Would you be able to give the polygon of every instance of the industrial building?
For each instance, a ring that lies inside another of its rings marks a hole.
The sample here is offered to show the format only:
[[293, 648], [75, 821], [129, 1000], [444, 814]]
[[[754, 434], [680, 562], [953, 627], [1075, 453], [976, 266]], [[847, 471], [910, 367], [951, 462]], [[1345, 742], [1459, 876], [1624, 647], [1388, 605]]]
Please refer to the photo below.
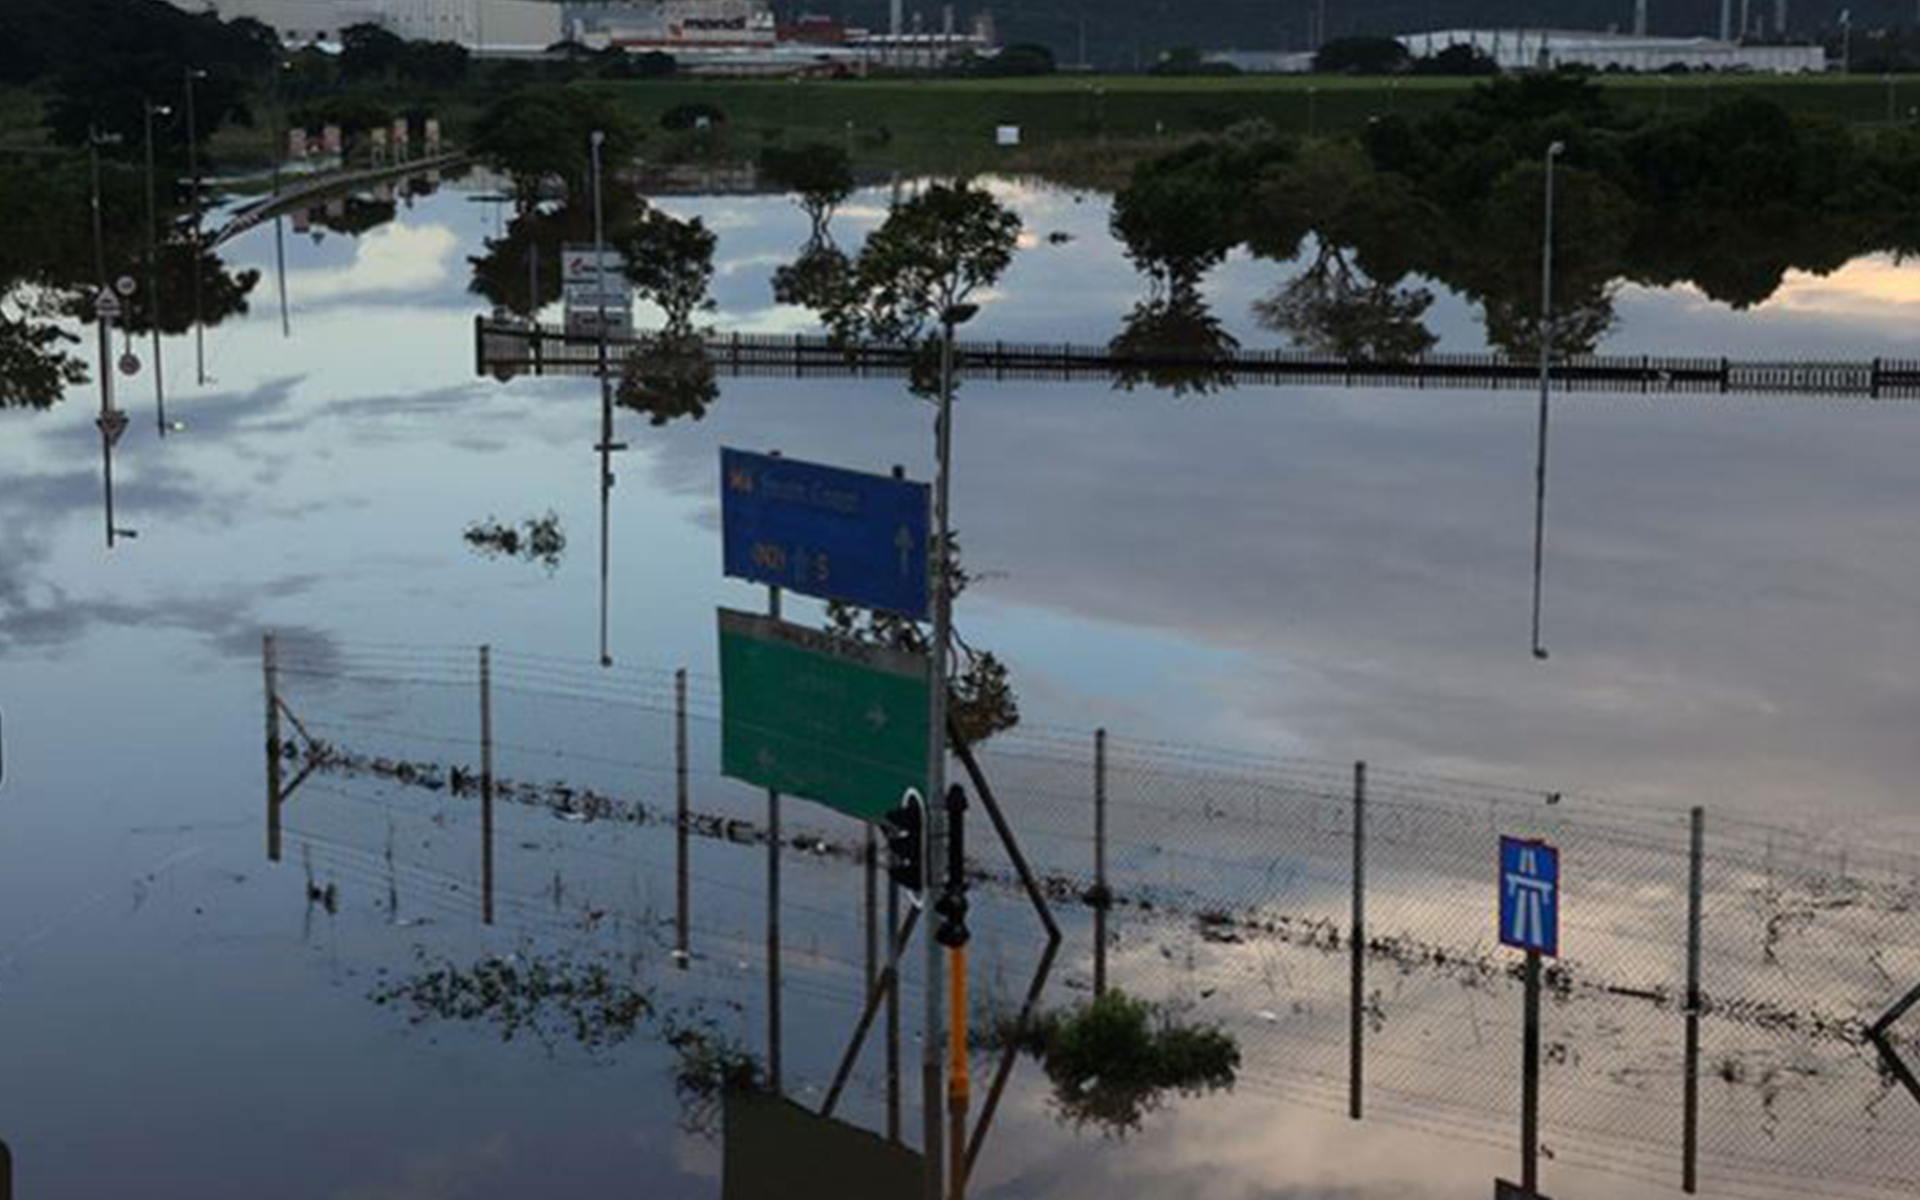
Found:
[[562, 37], [561, 6], [536, 0], [170, 0], [175, 6], [191, 12], [215, 13], [223, 19], [252, 18], [272, 27], [288, 43], [333, 45], [344, 28], [363, 23], [377, 24], [408, 40], [455, 42], [482, 53], [526, 53], [542, 51]]
[[1459, 29], [1401, 35], [1398, 40], [1416, 57], [1431, 57], [1453, 46], [1470, 45], [1494, 61], [1503, 70], [1549, 69], [1566, 66], [1584, 66], [1599, 70], [1658, 72], [1680, 68], [1687, 70], [1787, 74], [1825, 71], [1827, 63], [1824, 47], [1816, 45], [1759, 45], [1705, 38], [1676, 38], [1580, 31], [1511, 29]]

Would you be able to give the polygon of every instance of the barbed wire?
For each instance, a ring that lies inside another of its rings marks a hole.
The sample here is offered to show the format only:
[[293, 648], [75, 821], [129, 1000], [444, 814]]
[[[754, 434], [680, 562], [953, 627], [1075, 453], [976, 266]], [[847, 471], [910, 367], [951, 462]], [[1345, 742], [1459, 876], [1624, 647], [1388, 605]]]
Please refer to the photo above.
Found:
[[[1367, 765], [1368, 1117], [1482, 1141], [1512, 1125], [1517, 1054], [1487, 1056], [1487, 1046], [1517, 1038], [1516, 973], [1494, 938], [1489, 835], [1505, 831], [1552, 837], [1563, 847], [1568, 957], [1549, 971], [1547, 1091], [1553, 1152], [1565, 1164], [1670, 1186], [1678, 1176], [1690, 833], [1688, 813], [1571, 791], [1469, 781]], [[1105, 808], [1110, 976], [1131, 991], [1184, 1003], [1239, 1032], [1248, 1090], [1289, 1093], [1344, 1113], [1354, 765], [1106, 735], [1104, 770], [1095, 768], [1095, 732], [1026, 724], [976, 753], [1069, 932], [1068, 978], [1085, 978], [1096, 861], [1095, 809]], [[1821, 1194], [1875, 1199], [1920, 1187], [1920, 1127], [1864, 1039], [1865, 1025], [1912, 983], [1894, 975], [1920, 961], [1920, 858], [1717, 811], [1706, 822], [1700, 1162], [1708, 1193], [1753, 1198]], [[497, 799], [640, 837], [675, 824], [667, 789], [680, 774], [697, 793], [694, 834], [709, 844], [764, 845], [761, 790], [728, 779], [714, 766], [725, 732], [716, 677], [662, 667], [597, 665], [495, 648], [491, 653]], [[377, 782], [381, 807], [428, 805], [446, 821], [432, 831], [471, 830], [474, 768], [479, 748], [477, 652], [470, 648], [319, 642], [279, 648], [282, 694], [319, 747], [292, 745], [342, 777]], [[864, 959], [844, 952], [846, 902], [811, 899], [791, 880], [781, 908], [793, 921], [791, 984], [824, 1002], [864, 1005]], [[730, 898], [748, 922], [763, 891], [745, 878], [701, 866], [689, 874], [704, 901], [700, 943], [752, 965], [765, 946], [748, 928], [714, 924], [714, 900]], [[984, 890], [977, 920], [1003, 953], [1019, 953], [1018, 880], [1000, 848], [975, 838], [972, 869]], [[836, 871], [863, 861], [857, 827], [817, 810], [786, 824], [782, 837]], [[634, 871], [662, 869], [589, 843], [570, 825], [552, 836], [553, 852]], [[510, 904], [559, 904], [558, 866], [551, 902], [521, 890]], [[690, 754], [675, 755], [675, 717], [685, 717]]]

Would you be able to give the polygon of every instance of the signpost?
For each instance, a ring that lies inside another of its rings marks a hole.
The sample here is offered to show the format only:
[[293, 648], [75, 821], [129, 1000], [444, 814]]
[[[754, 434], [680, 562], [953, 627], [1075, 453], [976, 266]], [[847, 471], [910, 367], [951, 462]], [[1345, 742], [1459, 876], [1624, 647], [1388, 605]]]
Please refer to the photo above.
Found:
[[632, 297], [623, 256], [613, 249], [598, 250], [592, 245], [567, 245], [562, 247], [562, 277], [566, 324], [572, 332], [598, 335], [604, 326], [608, 335], [624, 335], [632, 329]]
[[626, 266], [623, 256], [616, 250], [597, 251], [592, 245], [570, 245], [562, 246], [562, 268], [563, 280], [566, 285], [592, 286], [598, 284], [601, 278], [601, 265], [604, 260], [604, 274], [610, 279], [624, 279]]
[[929, 489], [926, 484], [725, 448], [721, 451], [725, 575], [922, 620], [929, 612]]
[[876, 820], [896, 805], [907, 788], [926, 790], [930, 688], [927, 661], [923, 656], [854, 642], [772, 618], [723, 609], [719, 613], [722, 696], [722, 770], [725, 775], [778, 792], [811, 799], [863, 820]]
[[1559, 906], [1558, 901], [1558, 850], [1542, 842], [1502, 836], [1500, 846], [1501, 875], [1500, 896], [1500, 935], [1503, 945], [1548, 957], [1558, 957]]
[[1540, 1071], [1540, 1015], [1542, 958], [1559, 956], [1559, 851], [1539, 840], [1501, 837], [1499, 851], [1499, 932], [1501, 943], [1526, 953], [1525, 977], [1521, 1147], [1523, 1174], [1520, 1186], [1496, 1179], [1495, 1200], [1546, 1200], [1538, 1192], [1538, 1118]]

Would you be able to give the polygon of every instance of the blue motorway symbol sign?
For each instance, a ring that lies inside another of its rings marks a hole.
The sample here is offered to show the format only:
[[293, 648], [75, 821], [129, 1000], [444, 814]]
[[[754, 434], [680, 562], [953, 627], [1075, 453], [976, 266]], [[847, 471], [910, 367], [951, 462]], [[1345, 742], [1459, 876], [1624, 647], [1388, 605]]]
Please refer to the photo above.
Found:
[[1559, 850], [1540, 841], [1502, 836], [1500, 843], [1500, 941], [1510, 947], [1556, 957], [1559, 947]]
[[924, 484], [800, 461], [722, 448], [722, 505], [725, 575], [924, 620], [929, 610], [929, 488]]

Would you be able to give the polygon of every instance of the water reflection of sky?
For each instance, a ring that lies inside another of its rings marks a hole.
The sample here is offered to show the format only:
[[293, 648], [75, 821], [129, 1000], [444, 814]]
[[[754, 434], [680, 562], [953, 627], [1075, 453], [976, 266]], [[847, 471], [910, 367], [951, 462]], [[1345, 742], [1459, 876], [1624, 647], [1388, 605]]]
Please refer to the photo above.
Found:
[[[394, 957], [391, 932], [341, 921], [303, 938], [301, 897], [258, 861], [259, 630], [266, 627], [367, 642], [493, 643], [585, 660], [595, 652], [596, 408], [591, 381], [476, 379], [466, 264], [495, 215], [447, 190], [361, 237], [288, 238], [293, 338], [279, 334], [271, 228], [235, 243], [232, 259], [267, 271], [249, 316], [209, 333], [212, 387], [193, 388], [189, 341], [168, 344], [170, 408], [190, 430], [160, 443], [144, 377], [121, 393], [136, 419], [116, 458], [117, 503], [140, 539], [103, 553], [90, 389], [45, 415], [0, 416], [0, 687], [8, 770], [0, 804], [0, 1115], [30, 1195], [101, 1195], [175, 1177], [202, 1195], [465, 1196], [530, 1194], [565, 1160], [582, 1193], [627, 1187], [640, 1163], [665, 1195], [710, 1195], [714, 1150], [673, 1134], [669, 1100], [630, 1079], [660, 1066], [653, 1051], [605, 1071], [403, 1035], [363, 1001], [365, 962]], [[1573, 398], [1557, 407], [1545, 668], [1526, 654], [1533, 413], [1525, 395], [1244, 388], [1197, 400], [1076, 385], [975, 383], [960, 402], [956, 506], [970, 566], [988, 574], [961, 610], [969, 638], [1006, 656], [1032, 720], [1738, 810], [1883, 836], [1908, 816], [1919, 641], [1906, 599], [1920, 582], [1920, 537], [1909, 520], [1920, 409], [1798, 401]], [[707, 420], [655, 430], [627, 417], [614, 501], [613, 646], [621, 660], [712, 669], [712, 606], [757, 604], [757, 592], [719, 579], [713, 486], [720, 443], [927, 474], [929, 414], [889, 382], [730, 379]], [[1202, 1196], [1482, 1195], [1490, 1161], [1240, 1097], [1182, 1107], [1125, 1154], [1097, 1155], [1038, 1119], [1009, 1122], [987, 1180], [992, 1195], [1094, 1196], [1143, 1177]], [[1825, 277], [1794, 276], [1766, 306], [1735, 314], [1687, 290], [1621, 289], [1613, 352], [1920, 358], [1915, 268], [1869, 258]], [[1105, 341], [1144, 288], [1105, 231], [1099, 197], [1006, 183], [1034, 235], [977, 322], [982, 338]], [[804, 240], [804, 218], [777, 197], [669, 201], [720, 229], [719, 321], [762, 331], [807, 328], [807, 315], [773, 305], [765, 276]], [[553, 509], [573, 547], [557, 572], [470, 555], [459, 533], [488, 515], [513, 522]], [[1208, 284], [1217, 313], [1243, 342], [1266, 344], [1248, 309], [1283, 277], [1281, 267], [1236, 256]], [[1445, 350], [1480, 346], [1478, 315], [1446, 295], [1428, 316]], [[882, 191], [845, 208], [835, 230], [848, 245], [885, 215]], [[447, 927], [439, 952], [481, 943]]]

